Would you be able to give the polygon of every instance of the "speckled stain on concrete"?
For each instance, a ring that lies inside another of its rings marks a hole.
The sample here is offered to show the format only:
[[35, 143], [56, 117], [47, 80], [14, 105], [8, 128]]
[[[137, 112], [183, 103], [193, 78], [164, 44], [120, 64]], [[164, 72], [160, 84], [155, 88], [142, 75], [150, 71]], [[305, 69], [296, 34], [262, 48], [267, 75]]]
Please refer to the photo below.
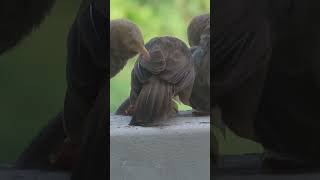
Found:
[[110, 150], [111, 166], [111, 180], [200, 180], [210, 180], [210, 132], [209, 117], [191, 117], [189, 113], [183, 113], [178, 116], [167, 121], [156, 127], [142, 127], [128, 126], [131, 117], [118, 116], [110, 115], [111, 122], [110, 126], [111, 144]]

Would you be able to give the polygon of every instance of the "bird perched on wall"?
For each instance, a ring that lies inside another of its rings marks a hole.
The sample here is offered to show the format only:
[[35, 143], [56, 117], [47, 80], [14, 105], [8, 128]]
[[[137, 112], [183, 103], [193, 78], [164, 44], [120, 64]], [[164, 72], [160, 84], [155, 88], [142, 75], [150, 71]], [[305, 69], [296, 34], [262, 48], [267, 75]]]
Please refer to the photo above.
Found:
[[133, 117], [130, 123], [132, 125], [148, 125], [151, 123], [167, 119], [169, 117], [177, 111], [173, 98], [178, 96], [182, 103], [189, 105], [189, 101], [195, 76], [194, 68], [191, 59], [191, 52], [184, 42], [174, 37], [165, 36], [163, 37], [157, 37], [150, 40], [146, 45], [146, 47], [151, 55], [149, 61], [140, 55], [132, 72], [131, 78], [132, 82], [131, 81], [130, 104]]
[[112, 20], [110, 23], [110, 78], [114, 77], [126, 64], [128, 60], [132, 58], [139, 53], [143, 56], [144, 59], [149, 59], [149, 54], [144, 45], [144, 40], [141, 32], [137, 26], [133, 23], [127, 20], [121, 19], [116, 20]]
[[191, 46], [192, 56], [193, 61], [195, 68], [196, 75], [190, 101], [192, 108], [196, 110], [196, 112], [205, 112], [207, 115], [210, 111], [210, 14], [206, 13], [195, 17], [192, 19], [187, 29], [189, 45]]
[[[210, 49], [210, 14], [206, 13], [193, 18], [188, 27], [188, 40], [191, 47], [192, 59], [195, 69], [196, 74], [194, 83], [192, 93], [190, 100], [190, 103], [193, 108], [197, 110], [197, 114], [203, 114], [207, 115], [210, 110]], [[128, 115], [132, 114], [131, 109], [132, 111], [132, 106], [128, 109], [130, 105], [130, 99], [128, 98], [123, 102], [117, 110], [115, 114], [120, 115]]]

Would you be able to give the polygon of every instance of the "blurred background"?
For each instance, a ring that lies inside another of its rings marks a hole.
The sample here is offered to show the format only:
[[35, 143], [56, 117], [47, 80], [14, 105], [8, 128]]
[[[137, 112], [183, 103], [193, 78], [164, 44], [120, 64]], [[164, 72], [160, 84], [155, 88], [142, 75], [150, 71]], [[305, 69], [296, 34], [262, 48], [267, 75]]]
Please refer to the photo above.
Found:
[[65, 79], [66, 49], [66, 39], [69, 28], [74, 19], [80, 4], [80, 0], [57, 0], [55, 7], [50, 15], [41, 26], [15, 48], [0, 57], [0, 163], [12, 163], [23, 149], [29, 144], [32, 139], [47, 122], [51, 118], [62, 109], [66, 84]]
[[[145, 44], [152, 38], [158, 36], [163, 36], [167, 35], [174, 36], [184, 41], [188, 46], [187, 35], [187, 26], [193, 17], [210, 11], [210, 0], [156, 0], [152, 1], [142, 0], [133, 0], [129, 1], [125, 0], [110, 0], [110, 13], [111, 19], [125, 18], [130, 20], [139, 26], [144, 36]], [[127, 64], [123, 71], [110, 81], [110, 112], [114, 112], [119, 106], [130, 94], [130, 84], [131, 72], [137, 57], [137, 55]], [[179, 110], [186, 110], [191, 108], [182, 104], [179, 105]]]

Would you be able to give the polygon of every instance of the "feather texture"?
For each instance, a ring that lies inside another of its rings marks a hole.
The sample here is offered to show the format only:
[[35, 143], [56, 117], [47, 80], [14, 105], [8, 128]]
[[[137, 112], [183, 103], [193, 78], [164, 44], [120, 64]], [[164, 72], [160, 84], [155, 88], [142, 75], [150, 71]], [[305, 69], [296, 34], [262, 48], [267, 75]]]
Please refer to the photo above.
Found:
[[198, 111], [206, 112], [210, 112], [210, 52], [210, 14], [203, 14], [193, 18], [188, 27], [188, 38], [191, 49], [193, 53], [192, 57], [195, 68], [196, 74], [195, 80], [192, 92], [190, 101], [192, 108]]
[[143, 53], [140, 48], [144, 46], [144, 42], [142, 34], [137, 25], [127, 20], [120, 19], [110, 21], [110, 64], [110, 78], [112, 78], [122, 70], [127, 63], [128, 60], [132, 58], [139, 53]]
[[149, 125], [155, 122], [161, 121], [166, 119], [175, 113], [177, 109], [176, 105], [173, 100], [174, 96], [179, 96], [180, 100], [185, 104], [189, 104], [189, 100], [195, 75], [194, 69], [191, 60], [191, 54], [189, 48], [180, 40], [173, 37], [166, 36], [164, 37], [157, 37], [150, 40], [146, 45], [146, 47], [150, 53], [150, 60], [144, 60], [143, 58], [139, 57], [132, 72], [132, 77], [130, 99], [130, 104], [134, 106], [133, 117], [131, 123], [133, 125]]

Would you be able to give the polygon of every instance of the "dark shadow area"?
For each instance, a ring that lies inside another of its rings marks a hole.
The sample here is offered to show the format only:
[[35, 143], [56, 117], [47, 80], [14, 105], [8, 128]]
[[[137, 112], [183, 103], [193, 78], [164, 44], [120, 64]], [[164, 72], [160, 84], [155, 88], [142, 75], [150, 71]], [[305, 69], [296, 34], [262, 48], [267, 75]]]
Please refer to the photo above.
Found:
[[65, 91], [66, 42], [67, 34], [76, 14], [80, 4], [80, 0], [73, 0], [67, 1], [61, 0], [57, 0], [52, 12], [35, 31], [14, 48], [0, 56], [0, 78], [1, 90], [0, 97], [1, 101], [0, 106], [0, 117], [1, 121], [0, 132], [0, 142], [1, 146], [0, 155], [0, 163], [12, 163], [16, 160], [18, 155], [27, 147], [32, 140], [62, 108]]
[[310, 179], [315, 180], [320, 178], [320, 169], [306, 170], [301, 169], [297, 169], [279, 172], [272, 172], [268, 169], [264, 168], [262, 154], [248, 154], [244, 155], [229, 155], [223, 156], [219, 159], [219, 163], [213, 168], [214, 180], [231, 180], [242, 179], [249, 180], [253, 179], [258, 180], [276, 180], [280, 179], [289, 180], [299, 180]]

